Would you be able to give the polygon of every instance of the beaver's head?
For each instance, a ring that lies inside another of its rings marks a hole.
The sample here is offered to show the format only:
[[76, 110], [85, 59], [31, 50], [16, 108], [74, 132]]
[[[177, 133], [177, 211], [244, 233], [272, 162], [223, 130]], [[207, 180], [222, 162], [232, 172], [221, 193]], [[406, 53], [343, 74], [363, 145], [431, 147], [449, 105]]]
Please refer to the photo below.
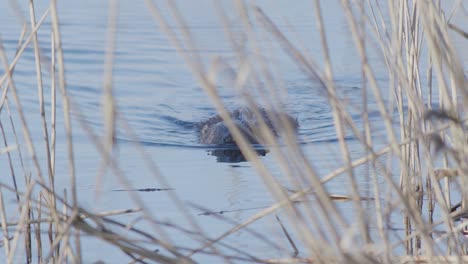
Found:
[[[230, 113], [230, 115], [234, 123], [241, 132], [250, 143], [255, 144], [264, 143], [261, 128], [262, 119], [269, 130], [273, 132], [274, 136], [279, 136], [279, 132], [282, 131], [283, 124], [280, 122], [284, 121], [296, 132], [298, 125], [297, 120], [284, 113], [268, 112], [264, 109], [260, 109], [260, 119], [255, 115], [253, 111], [248, 108], [239, 108]], [[200, 143], [205, 144], [227, 145], [230, 144], [235, 145], [235, 141], [226, 124], [219, 116], [216, 116], [211, 118], [201, 126], [200, 135]]]

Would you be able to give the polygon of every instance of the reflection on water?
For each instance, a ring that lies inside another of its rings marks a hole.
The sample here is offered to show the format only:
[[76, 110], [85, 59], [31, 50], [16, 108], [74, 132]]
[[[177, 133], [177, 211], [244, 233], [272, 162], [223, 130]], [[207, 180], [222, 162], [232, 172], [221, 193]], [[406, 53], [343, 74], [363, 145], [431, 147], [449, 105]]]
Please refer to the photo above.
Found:
[[[246, 159], [240, 150], [236, 148], [233, 148], [229, 149], [218, 149], [208, 150], [209, 155], [214, 156], [216, 157], [216, 161], [218, 162], [233, 163], [245, 162], [247, 160]], [[260, 156], [265, 156], [268, 152], [268, 150], [264, 149], [256, 149], [255, 152]]]

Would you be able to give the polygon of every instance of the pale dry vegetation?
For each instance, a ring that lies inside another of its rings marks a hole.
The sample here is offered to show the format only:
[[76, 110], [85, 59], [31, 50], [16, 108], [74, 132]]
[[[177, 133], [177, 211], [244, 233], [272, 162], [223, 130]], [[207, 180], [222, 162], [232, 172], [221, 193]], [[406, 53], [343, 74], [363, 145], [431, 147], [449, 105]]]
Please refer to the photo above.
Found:
[[[192, 229], [185, 229], [154, 218], [136, 192], [129, 194], [138, 208], [112, 212], [92, 213], [80, 206], [77, 189], [72, 136], [74, 130], [84, 129], [102, 157], [101, 171], [108, 167], [123, 186], [129, 186], [127, 179], [113, 154], [115, 130], [118, 125], [133, 138], [132, 130], [116, 106], [112, 86], [112, 71], [117, 11], [115, 3], [110, 1], [103, 97], [105, 134], [99, 135], [80, 118], [80, 110], [73, 97], [68, 95], [60, 31], [60, 15], [53, 0], [44, 14], [36, 14], [30, 2], [30, 22], [24, 26], [15, 56], [10, 61], [0, 45], [2, 64], [0, 114], [1, 139], [0, 158], [8, 160], [9, 168], [1, 168], [0, 213], [6, 262], [13, 263], [18, 254], [26, 256], [21, 261], [43, 263], [82, 262], [82, 235], [95, 236], [125, 252], [133, 263], [193, 263], [199, 255], [220, 256], [227, 262], [304, 263], [352, 262], [357, 263], [467, 262], [468, 245], [466, 237], [468, 221], [468, 143], [465, 111], [468, 105], [468, 88], [465, 68], [453, 44], [453, 37], [467, 40], [466, 25], [453, 24], [449, 18], [456, 13], [468, 14], [462, 1], [455, 1], [449, 15], [442, 11], [437, 1], [387, 1], [384, 13], [378, 1], [341, 1], [354, 46], [350, 47], [361, 59], [357, 66], [361, 68], [363, 105], [360, 120], [351, 117], [336, 85], [325, 31], [326, 21], [321, 12], [320, 1], [314, 1], [313, 13], [320, 36], [323, 58], [312, 57], [288, 39], [265, 12], [248, 2], [235, 1], [244, 40], [239, 44], [236, 34], [226, 19], [226, 11], [217, 1], [213, 2], [236, 59], [233, 63], [218, 55], [208, 63], [195, 52], [196, 44], [174, 1], [166, 1], [171, 14], [162, 14], [154, 2], [148, 0], [146, 4], [155, 22], [179, 52], [221, 116], [225, 119], [244, 155], [250, 162], [278, 202], [252, 215], [250, 219], [215, 237], [207, 237], [198, 223], [199, 219], [187, 212], [176, 191], [168, 193], [177, 209], [186, 215]], [[281, 112], [285, 90], [268, 66], [256, 41], [266, 34], [272, 39], [292, 58], [311, 82], [321, 83], [323, 98], [331, 104], [334, 125], [344, 165], [327, 175], [319, 175], [314, 169], [321, 164], [311, 164], [298, 144], [295, 133], [289, 128], [280, 143], [263, 123], [265, 138], [281, 172], [295, 188], [288, 193], [261, 160], [236, 126], [229, 122], [230, 117], [217, 91], [216, 83], [220, 69], [230, 69], [233, 75], [232, 86], [240, 91], [240, 98], [253, 109], [260, 104]], [[223, 240], [262, 218], [277, 214], [281, 208], [281, 218], [289, 223], [287, 227], [277, 220], [295, 253], [290, 259], [261, 258], [225, 244]], [[34, 47], [39, 105], [45, 151], [33, 143], [13, 78], [15, 65], [27, 46]], [[372, 100], [378, 107], [378, 112], [385, 127], [386, 147], [380, 148], [374, 144], [366, 103]], [[36, 33], [46, 19], [51, 20], [52, 56], [48, 62], [42, 57]], [[382, 88], [368, 59], [369, 48], [377, 49], [386, 67], [389, 81]], [[183, 248], [173, 243], [167, 235], [166, 229], [175, 229], [200, 242], [197, 248]], [[55, 175], [56, 144], [67, 144], [68, 175]], [[354, 168], [366, 164], [373, 191], [364, 199]], [[151, 228], [140, 230], [130, 222], [119, 222], [108, 216], [138, 212]], [[348, 132], [359, 141], [365, 151], [360, 159], [352, 159], [345, 136]], [[161, 186], [168, 186], [141, 145], [135, 146]], [[339, 178], [350, 196], [338, 196], [328, 192], [326, 183]], [[337, 200], [349, 200], [355, 213], [351, 219], [336, 207]], [[3, 197], [5, 193], [16, 194], [17, 211], [5, 210]], [[391, 216], [400, 215], [405, 230], [394, 230], [387, 224]], [[69, 189], [55, 190], [54, 179], [58, 177], [69, 177]], [[19, 168], [11, 159], [32, 159], [31, 168]], [[307, 203], [295, 203], [305, 196], [317, 200], [313, 208]], [[45, 91], [43, 85], [44, 71], [50, 78], [51, 87]], [[362, 200], [373, 204], [375, 211], [371, 214], [364, 208]], [[72, 127], [70, 111], [77, 113], [77, 126]], [[64, 127], [55, 127], [57, 115], [64, 119]], [[247, 45], [259, 55], [246, 54], [242, 45]], [[60, 132], [66, 135], [65, 142], [58, 142], [55, 135]], [[45, 110], [44, 97], [50, 97], [50, 113]], [[258, 84], [254, 90], [242, 89], [248, 83]], [[429, 58], [428, 68], [422, 68], [421, 58]], [[169, 27], [167, 19], [174, 21], [178, 27]], [[24, 177], [24, 185], [17, 184], [17, 177]], [[47, 154], [45, 159], [38, 159], [38, 152]], [[251, 93], [266, 95], [261, 98], [253, 97]], [[59, 99], [62, 107], [55, 107]]]

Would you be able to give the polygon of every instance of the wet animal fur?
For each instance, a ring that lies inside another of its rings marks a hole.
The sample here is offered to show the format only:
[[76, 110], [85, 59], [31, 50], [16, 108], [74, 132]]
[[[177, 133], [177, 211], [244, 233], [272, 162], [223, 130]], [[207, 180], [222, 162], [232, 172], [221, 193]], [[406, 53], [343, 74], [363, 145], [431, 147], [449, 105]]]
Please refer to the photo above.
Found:
[[[282, 118], [296, 131], [298, 127], [298, 123], [296, 119], [285, 113], [280, 113], [272, 111], [268, 111], [262, 108], [259, 109], [260, 117], [257, 117], [251, 109], [246, 107], [241, 107], [230, 112], [230, 116], [234, 123], [248, 140], [251, 144], [260, 144], [263, 142], [260, 130], [261, 121], [257, 118], [262, 118], [265, 123], [275, 136], [278, 136], [282, 126], [279, 123]], [[199, 124], [200, 132], [199, 142], [203, 144], [211, 144], [220, 145], [235, 144], [235, 141], [228, 128], [224, 120], [218, 115], [216, 115]]]

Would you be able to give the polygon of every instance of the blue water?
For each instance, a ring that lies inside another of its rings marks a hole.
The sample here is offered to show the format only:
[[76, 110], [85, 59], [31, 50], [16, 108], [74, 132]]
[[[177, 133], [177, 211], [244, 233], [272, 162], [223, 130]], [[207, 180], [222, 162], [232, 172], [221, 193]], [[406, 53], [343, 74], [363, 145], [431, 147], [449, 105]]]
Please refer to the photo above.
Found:
[[[185, 211], [178, 210], [167, 191], [139, 193], [149, 215], [160, 221], [165, 221], [188, 228], [193, 228], [185, 219], [185, 212], [192, 217], [209, 237], [214, 238], [234, 226], [229, 221], [240, 223], [248, 219], [263, 207], [272, 204], [273, 199], [250, 162], [227, 163], [212, 155], [210, 150], [198, 144], [195, 124], [215, 114], [214, 108], [178, 52], [155, 22], [142, 1], [119, 1], [113, 81], [114, 94], [118, 105], [117, 143], [115, 154], [118, 166], [130, 185], [123, 185], [113, 170], [100, 171], [102, 159], [82, 125], [88, 126], [100, 136], [103, 132], [103, 115], [102, 111], [108, 8], [106, 1], [59, 1], [59, 15], [65, 60], [67, 88], [74, 106], [72, 110], [74, 148], [79, 205], [95, 213], [106, 211], [140, 207], [127, 192], [115, 192], [116, 189], [153, 188], [171, 188], [186, 207]], [[330, 107], [323, 93], [323, 87], [306, 76], [288, 55], [267, 34], [260, 42], [279, 86], [286, 87], [287, 96], [284, 100], [286, 111], [299, 120], [298, 142], [318, 173], [324, 175], [342, 164]], [[323, 1], [323, 9], [336, 82], [341, 96], [347, 99], [351, 115], [358, 121], [362, 108], [361, 72], [357, 52], [350, 52], [353, 46], [341, 8], [336, 1]], [[283, 2], [257, 1], [258, 5], [300, 49], [314, 57], [319, 65], [324, 64], [311, 1], [287, 1]], [[221, 56], [231, 63], [235, 62], [235, 54], [226, 38], [211, 1], [181, 1], [178, 5], [197, 44], [197, 52], [207, 66], [215, 56]], [[30, 45], [15, 68], [14, 77], [39, 159], [44, 162], [45, 154], [39, 115], [33, 49]], [[291, 251], [274, 217], [269, 216], [253, 224], [250, 229], [262, 234], [273, 234], [268, 243], [246, 232], [238, 232], [227, 238], [225, 243], [261, 257], [288, 257]], [[61, 193], [70, 186], [69, 168], [60, 93], [57, 92], [58, 111], [57, 126], [56, 190]], [[9, 60], [13, 59], [21, 30], [21, 21], [6, 0], [0, 3], [0, 32]], [[102, 260], [111, 263], [131, 260], [125, 254], [98, 239], [84, 235], [82, 239], [82, 254], [86, 263]], [[46, 117], [50, 120], [50, 48], [51, 21], [47, 18], [39, 32], [46, 99]], [[230, 109], [241, 103], [226, 74], [218, 83], [219, 93]], [[384, 145], [386, 140], [377, 107], [371, 101], [368, 107], [376, 144]], [[196, 238], [167, 227], [165, 231], [172, 242], [185, 247], [197, 247]], [[369, 59], [383, 88], [387, 80], [382, 58], [370, 51]], [[272, 154], [268, 153], [260, 158], [286, 188], [289, 183], [278, 167]], [[242, 25], [239, 17], [231, 3], [223, 3], [233, 30], [240, 30]], [[349, 195], [350, 189], [340, 180], [330, 182], [327, 186], [332, 193]], [[361, 147], [349, 132], [347, 138], [353, 158], [363, 156]], [[209, 216], [200, 216], [204, 211], [192, 205], [200, 206], [212, 211], [235, 211], [222, 214], [228, 221]], [[0, 157], [0, 163], [6, 184], [11, 185], [5, 155]], [[20, 146], [26, 158], [26, 171], [35, 175], [25, 144]], [[202, 263], [216, 263], [219, 259], [202, 254], [194, 258]], [[141, 214], [112, 217], [126, 223], [138, 219]], [[339, 202], [338, 207], [351, 217], [353, 213], [351, 204]], [[46, 9], [48, 2], [37, 2], [37, 20]], [[158, 6], [169, 20], [170, 13], [165, 3], [157, 1]], [[156, 164], [157, 170], [149, 169], [141, 151]], [[152, 231], [149, 222], [138, 220], [135, 226]], [[368, 190], [370, 183], [363, 176], [361, 190]], [[13, 208], [6, 218], [14, 222], [17, 216]], [[7, 124], [8, 117], [3, 109], [0, 115], [3, 124]], [[29, 22], [27, 6], [20, 6], [21, 11]], [[11, 142], [13, 142], [11, 127], [5, 125]], [[7, 205], [14, 208], [16, 202], [10, 196]], [[180, 31], [174, 21], [170, 19], [170, 27]], [[272, 244], [283, 249], [271, 253]], [[12, 105], [15, 120], [17, 120], [16, 106]], [[124, 127], [125, 122], [131, 129], [131, 133]], [[22, 131], [18, 121], [15, 129]], [[18, 185], [24, 186], [22, 176]], [[158, 176], [163, 176], [166, 181], [160, 181]], [[156, 250], [156, 245], [145, 245]], [[14, 163], [20, 166], [16, 155]], [[366, 176], [366, 167], [360, 170]], [[17, 258], [22, 261], [23, 257], [20, 253]]]

